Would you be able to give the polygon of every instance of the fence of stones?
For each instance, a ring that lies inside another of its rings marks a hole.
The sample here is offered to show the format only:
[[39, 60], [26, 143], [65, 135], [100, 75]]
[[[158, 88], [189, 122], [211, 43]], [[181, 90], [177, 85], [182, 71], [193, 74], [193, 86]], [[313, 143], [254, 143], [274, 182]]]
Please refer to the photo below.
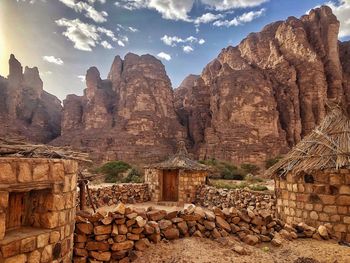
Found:
[[[141, 252], [148, 248], [151, 243], [157, 243], [163, 240], [172, 240], [191, 236], [203, 238], [209, 238], [218, 240], [233, 235], [241, 241], [249, 245], [254, 245], [261, 242], [270, 242], [276, 246], [282, 245], [284, 239], [291, 240], [300, 237], [313, 237], [321, 239], [328, 239], [330, 235], [326, 226], [320, 226], [318, 230], [301, 223], [297, 225], [288, 225], [275, 218], [267, 210], [253, 211], [246, 209], [239, 210], [235, 208], [214, 209], [206, 209], [192, 205], [183, 210], [173, 210], [168, 212], [164, 210], [157, 210], [153, 208], [143, 209], [131, 209], [120, 202], [113, 211], [105, 214], [98, 213], [92, 214], [82, 211], [77, 214], [74, 243], [74, 263], [97, 262], [116, 262], [123, 263], [135, 260]], [[237, 254], [246, 254], [248, 250], [238, 243], [231, 247]]]
[[[258, 209], [262, 209], [274, 212], [275, 210], [275, 197], [273, 193], [267, 192], [260, 192], [243, 189], [221, 189], [206, 185], [204, 185], [197, 188], [195, 202], [195, 204], [205, 207], [210, 207], [214, 206], [222, 208], [231, 207], [244, 208], [248, 208], [252, 210]], [[120, 202], [128, 204], [140, 203], [150, 201], [150, 192], [147, 184], [133, 183], [127, 183], [123, 184], [117, 184], [109, 186], [94, 188], [90, 189], [93, 202], [99, 207], [106, 206], [116, 205]], [[89, 200], [86, 201], [89, 205]]]

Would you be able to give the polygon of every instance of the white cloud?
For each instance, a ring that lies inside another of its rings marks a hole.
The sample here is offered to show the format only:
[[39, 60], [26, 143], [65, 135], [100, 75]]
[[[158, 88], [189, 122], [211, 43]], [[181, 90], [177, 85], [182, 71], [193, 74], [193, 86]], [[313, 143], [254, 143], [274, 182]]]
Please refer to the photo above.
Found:
[[185, 53], [189, 53], [193, 51], [194, 49], [190, 46], [186, 45], [188, 46], [183, 46], [183, 50]]
[[269, 0], [221, 0], [201, 0], [202, 3], [207, 5], [212, 8], [219, 11], [223, 11], [228, 10], [240, 8], [255, 7], [269, 1]]
[[105, 4], [106, 2], [106, 0], [89, 0], [87, 1], [91, 4], [94, 4], [96, 2], [100, 2], [98, 3]]
[[204, 24], [209, 23], [215, 21], [224, 17], [224, 16], [225, 15], [221, 14], [206, 13], [196, 18], [194, 21], [195, 24], [198, 25], [202, 23]]
[[128, 29], [132, 32], [137, 32], [140, 31], [136, 28], [129, 26]]
[[84, 11], [86, 17], [90, 18], [96, 22], [98, 23], [102, 23], [107, 21], [106, 17], [108, 16], [108, 13], [104, 11], [98, 12], [93, 6], [88, 4], [88, 3], [80, 1], [76, 2], [75, 0], [58, 0], [68, 7], [72, 9], [76, 12], [79, 13], [83, 13]]
[[164, 60], [169, 61], [171, 60], [171, 55], [164, 52], [161, 52], [157, 54], [158, 57], [162, 59], [166, 59]]
[[146, 8], [148, 9], [155, 10], [162, 15], [162, 17], [165, 19], [186, 21], [189, 22], [193, 22], [197, 24], [204, 23], [208, 23], [224, 17], [215, 18], [215, 16], [223, 16], [220, 14], [215, 15], [211, 13], [207, 13], [195, 19], [190, 18], [189, 14], [193, 7], [194, 3], [201, 3], [210, 8], [220, 11], [225, 11], [240, 8], [255, 7], [260, 5], [270, 0], [195, 0], [136, 0], [119, 0], [115, 2], [116, 6], [126, 9], [131, 10]]
[[92, 51], [92, 48], [99, 44], [106, 46], [108, 45], [101, 43], [107, 40], [102, 40], [104, 36], [119, 44], [119, 41], [128, 42], [127, 36], [120, 35], [116, 36], [113, 31], [110, 30], [103, 27], [98, 27], [92, 24], [82, 22], [78, 19], [71, 20], [64, 18], [60, 18], [62, 19], [56, 20], [56, 24], [61, 27], [65, 27], [66, 29], [62, 34], [73, 43], [75, 48], [80, 50], [87, 51]]
[[203, 39], [201, 39], [197, 42], [201, 45], [203, 45], [205, 42], [205, 40]]
[[265, 14], [266, 9], [264, 8], [261, 9], [257, 11], [252, 11], [244, 13], [242, 15], [235, 17], [231, 20], [218, 20], [213, 23], [214, 26], [219, 26], [217, 27], [226, 26], [226, 27], [237, 26], [242, 25], [246, 23], [250, 22], [259, 17], [260, 17]]
[[123, 41], [119, 40], [117, 41], [119, 42], [117, 42], [119, 46], [125, 47], [125, 45]]
[[63, 65], [64, 63], [62, 59], [61, 58], [57, 58], [54, 56], [44, 56], [42, 57], [44, 61], [58, 65]]
[[106, 49], [112, 49], [113, 47], [110, 43], [106, 41], [103, 41], [100, 43], [101, 45], [102, 46]]
[[196, 43], [200, 41], [201, 43], [199, 44], [202, 44], [206, 41], [203, 39], [197, 40], [199, 39], [193, 36], [190, 36], [184, 39], [177, 36], [172, 36], [164, 35], [161, 39], [161, 41], [165, 44], [169, 46], [175, 47], [178, 43]]
[[326, 3], [332, 10], [333, 12], [337, 17], [340, 22], [340, 26], [339, 35], [340, 38], [347, 36], [350, 36], [350, 0], [341, 0], [337, 2], [331, 1]]
[[187, 21], [190, 22], [191, 20], [188, 15], [192, 8], [194, 0], [175, 0], [177, 1], [171, 0], [120, 0], [116, 2], [115, 1], [115, 5], [129, 10], [132, 10], [144, 8], [155, 10], [161, 14], [164, 19], [177, 20]]
[[80, 79], [80, 81], [85, 82], [86, 79], [84, 75], [79, 75], [76, 77]]

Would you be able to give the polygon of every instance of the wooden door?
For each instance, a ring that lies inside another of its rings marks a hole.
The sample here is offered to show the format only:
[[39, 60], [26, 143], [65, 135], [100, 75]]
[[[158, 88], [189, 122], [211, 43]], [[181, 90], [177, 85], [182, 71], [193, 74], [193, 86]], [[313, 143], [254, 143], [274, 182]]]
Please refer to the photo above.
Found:
[[9, 194], [9, 198], [7, 215], [6, 222], [6, 230], [9, 230], [18, 228], [22, 226], [24, 222], [25, 218], [24, 219], [25, 213], [25, 201], [26, 193], [16, 193], [14, 192]]
[[163, 201], [178, 201], [178, 170], [164, 170], [163, 173]]

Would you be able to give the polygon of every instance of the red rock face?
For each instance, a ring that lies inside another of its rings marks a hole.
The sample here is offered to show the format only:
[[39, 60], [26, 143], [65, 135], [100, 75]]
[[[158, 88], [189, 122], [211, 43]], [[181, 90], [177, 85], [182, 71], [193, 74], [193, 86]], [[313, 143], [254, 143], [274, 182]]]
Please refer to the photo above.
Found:
[[87, 86], [83, 96], [68, 95], [64, 103], [64, 108], [62, 122], [62, 135], [51, 143], [61, 145], [71, 145], [77, 148], [90, 152], [93, 159], [100, 161], [120, 159], [137, 163], [143, 163], [161, 160], [174, 152], [177, 139], [184, 138], [185, 134], [185, 129], [180, 123], [174, 109], [174, 99], [170, 81], [161, 62], [149, 54], [140, 56], [128, 53], [123, 61], [118, 55], [114, 60], [107, 80], [101, 80], [99, 72], [96, 68], [89, 68], [86, 76]]
[[12, 54], [9, 61], [9, 75], [7, 79], [0, 76], [0, 136], [23, 136], [29, 141], [45, 143], [57, 137], [60, 133], [61, 112], [62, 108], [61, 103], [56, 97], [43, 90], [43, 83], [40, 78], [38, 69], [36, 67], [32, 68], [26, 67], [24, 71], [19, 61]]
[[[189, 137], [194, 146], [193, 150], [199, 158], [214, 158], [232, 161], [236, 163], [249, 162], [261, 164], [266, 160], [285, 152], [313, 129], [326, 115], [325, 105], [328, 99], [343, 101], [347, 99], [343, 94], [348, 94], [349, 81], [347, 69], [343, 72], [342, 67], [349, 67], [349, 62], [344, 58], [341, 64], [339, 57], [338, 35], [339, 23], [328, 6], [311, 10], [310, 14], [299, 19], [291, 17], [284, 21], [273, 23], [267, 26], [260, 33], [252, 33], [237, 46], [223, 49], [219, 56], [207, 65], [192, 87], [176, 92], [176, 110], [187, 125]], [[349, 44], [340, 44], [343, 53], [349, 52]]]

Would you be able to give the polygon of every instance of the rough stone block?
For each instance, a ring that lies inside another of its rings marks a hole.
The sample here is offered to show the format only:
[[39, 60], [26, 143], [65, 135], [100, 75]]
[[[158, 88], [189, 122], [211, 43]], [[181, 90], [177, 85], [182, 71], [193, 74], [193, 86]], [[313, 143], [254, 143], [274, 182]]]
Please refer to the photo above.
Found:
[[42, 181], [49, 180], [49, 176], [50, 168], [48, 163], [37, 163], [39, 164], [35, 164], [33, 168], [33, 180], [36, 181]]
[[31, 182], [32, 181], [32, 177], [31, 164], [30, 164], [26, 162], [21, 162], [19, 163], [18, 164], [18, 182], [23, 183], [27, 182]]
[[27, 262], [27, 258], [25, 254], [21, 254], [19, 255], [18, 255], [8, 258], [4, 260], [4, 263], [23, 263]]
[[48, 246], [44, 247], [43, 252], [42, 250], [41, 262], [44, 263], [51, 262], [52, 260], [52, 245], [46, 245]]
[[44, 233], [37, 236], [37, 247], [39, 248], [44, 247], [49, 244], [50, 237], [50, 233]]
[[30, 252], [36, 249], [36, 237], [34, 236], [35, 237], [31, 237], [23, 239], [21, 241], [20, 249], [21, 253], [25, 253]]
[[337, 200], [337, 204], [343, 206], [350, 206], [350, 196], [346, 195], [340, 195], [342, 196], [338, 196]]
[[0, 163], [0, 183], [4, 184], [11, 183], [15, 183], [16, 181], [16, 172], [11, 165], [12, 164], [6, 163]]
[[53, 228], [57, 227], [59, 222], [59, 213], [57, 212], [47, 212], [40, 215], [40, 223], [41, 227], [46, 228], [52, 229]]
[[63, 181], [65, 176], [64, 168], [63, 163], [52, 163], [50, 164], [51, 168], [51, 176], [50, 176], [52, 180], [57, 181]]

